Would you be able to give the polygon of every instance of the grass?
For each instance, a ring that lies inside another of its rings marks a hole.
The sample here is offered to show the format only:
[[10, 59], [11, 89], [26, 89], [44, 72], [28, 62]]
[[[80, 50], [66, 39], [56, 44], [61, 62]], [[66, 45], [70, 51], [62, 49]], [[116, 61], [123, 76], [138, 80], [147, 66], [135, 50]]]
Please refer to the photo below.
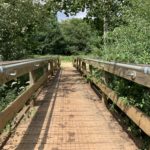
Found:
[[34, 58], [44, 58], [54, 56], [59, 56], [62, 62], [72, 62], [73, 58], [73, 57], [77, 57], [75, 56], [70, 56], [56, 55], [33, 55], [29, 57]]
[[44, 58], [54, 56], [59, 56], [61, 60], [61, 62], [72, 62], [73, 58], [76, 57], [86, 57], [93, 58], [93, 55], [85, 55], [81, 54], [79, 55], [73, 55], [69, 56], [61, 55], [33, 55], [29, 57], [32, 58]]
[[72, 62], [72, 61], [75, 56], [60, 56], [61, 61], [64, 62]]

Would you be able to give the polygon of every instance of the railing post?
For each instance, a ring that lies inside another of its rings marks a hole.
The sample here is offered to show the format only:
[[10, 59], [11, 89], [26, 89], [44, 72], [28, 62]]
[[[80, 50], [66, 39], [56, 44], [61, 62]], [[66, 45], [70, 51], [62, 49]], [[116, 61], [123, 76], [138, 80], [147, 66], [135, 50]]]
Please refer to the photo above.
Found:
[[92, 75], [93, 67], [92, 65], [89, 65], [89, 70], [91, 75]]
[[59, 69], [61, 64], [60, 63], [60, 59], [58, 57], [57, 62], [58, 69]]
[[52, 60], [54, 61], [54, 70], [58, 69], [57, 68], [57, 60], [56, 59]]
[[50, 61], [48, 63], [48, 74], [51, 74], [51, 70]]
[[48, 64], [46, 64], [43, 69], [44, 71], [44, 75], [47, 75], [48, 77]]
[[36, 75], [34, 70], [33, 70], [29, 72], [29, 79], [30, 85], [33, 85], [36, 81]]
[[73, 66], [76, 67], [77, 67], [77, 59], [75, 59], [77, 58], [73, 59]]
[[54, 60], [50, 61], [50, 73], [53, 77], [54, 73], [54, 70], [53, 61]]
[[77, 66], [76, 66], [78, 70], [79, 68], [79, 59], [77, 57]]
[[75, 64], [76, 69], [78, 65], [78, 59], [76, 59]]
[[79, 66], [78, 70], [81, 71], [81, 59], [79, 57]]
[[84, 62], [82, 62], [82, 69], [83, 75], [86, 75], [86, 63]]

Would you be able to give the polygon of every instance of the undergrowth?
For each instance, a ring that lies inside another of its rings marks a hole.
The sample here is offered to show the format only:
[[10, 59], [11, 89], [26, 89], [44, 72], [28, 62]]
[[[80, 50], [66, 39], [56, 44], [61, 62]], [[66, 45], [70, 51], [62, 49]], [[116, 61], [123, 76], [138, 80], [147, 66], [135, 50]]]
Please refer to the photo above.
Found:
[[23, 76], [15, 80], [9, 82], [0, 86], [0, 112], [6, 108], [10, 103], [14, 101], [16, 97], [22, 93], [26, 88], [28, 84], [29, 79], [27, 78], [29, 78], [28, 75], [24, 75], [26, 76]]

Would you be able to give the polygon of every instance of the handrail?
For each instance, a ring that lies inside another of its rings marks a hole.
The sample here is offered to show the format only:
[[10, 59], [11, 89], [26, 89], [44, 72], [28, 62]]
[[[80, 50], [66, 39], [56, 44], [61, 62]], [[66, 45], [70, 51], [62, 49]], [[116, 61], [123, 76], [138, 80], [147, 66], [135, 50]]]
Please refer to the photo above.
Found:
[[[128, 80], [142, 85], [146, 87], [150, 88], [150, 66], [146, 65], [133, 65], [113, 62], [109, 62], [95, 59], [81, 58], [78, 57], [73, 60], [73, 64], [75, 68], [76, 67], [78, 71], [87, 76], [87, 75], [92, 73], [92, 69], [95, 68], [96, 68], [105, 72], [108, 72], [114, 75], [124, 78]], [[111, 99], [130, 119], [149, 136], [150, 136], [150, 117], [148, 116], [136, 107], [135, 106], [127, 105], [122, 101], [119, 97], [116, 92], [109, 88], [106, 84], [99, 82], [93, 77], [90, 80], [101, 89], [102, 93], [102, 98], [105, 104], [107, 105], [107, 99]], [[103, 80], [106, 82], [107, 82], [107, 76], [106, 73]], [[89, 65], [89, 69], [87, 69], [87, 64]]]
[[0, 65], [0, 84], [3, 84], [11, 80], [15, 79], [15, 78], [27, 73], [30, 71], [35, 70], [47, 64], [51, 61], [55, 61], [54, 62], [59, 60], [58, 57], [52, 57], [48, 58], [43, 58], [37, 59], [33, 59], [26, 61], [24, 60], [23, 62], [19, 61], [18, 63], [9, 64], [5, 65]]
[[[25, 105], [32, 97], [33, 93], [39, 89], [44, 82], [46, 82], [48, 77], [54, 75], [54, 72], [60, 68], [60, 62], [59, 57], [50, 57], [48, 58], [36, 59], [26, 60], [28, 61], [23, 60], [23, 62], [20, 61], [12, 64], [8, 64], [6, 65], [0, 66], [0, 84], [3, 84], [16, 78], [24, 75], [27, 74], [29, 75], [29, 85], [24, 92], [20, 95], [11, 103], [2, 111], [0, 113], [0, 133], [5, 126], [6, 126], [7, 122], [14, 118], [15, 116]], [[34, 72], [38, 69], [43, 69], [43, 73], [37, 80], [36, 76], [36, 72]]]
[[129, 69], [132, 69], [137, 71], [142, 72], [146, 74], [150, 74], [150, 66], [144, 65], [146, 66], [136, 65], [130, 64], [126, 64], [114, 62], [110, 62], [96, 59], [84, 58], [82, 59], [84, 60], [91, 61], [100, 63], [101, 64], [105, 64], [114, 66], [121, 67]]
[[23, 62], [19, 62], [14, 64], [9, 64], [1, 66], [0, 67], [0, 73], [3, 73], [10, 69], [17, 69], [19, 67], [24, 67], [24, 65], [28, 65], [28, 64], [32, 65], [32, 64], [40, 62], [38, 63], [43, 62], [44, 62], [50, 59], [45, 59], [43, 60], [32, 60]]
[[82, 58], [83, 59], [79, 58], [78, 57], [78, 61], [82, 60], [82, 62], [89, 63], [87, 64], [93, 65], [93, 66], [110, 73], [114, 74], [118, 76], [126, 79], [131, 81], [142, 85], [150, 88], [150, 66], [146, 65], [140, 66], [142, 65], [125, 64], [121, 63], [111, 62], [94, 59]]
[[18, 60], [14, 61], [16, 60], [12, 61], [0, 61], [0, 66], [2, 66], [12, 64], [23, 62], [29, 61], [34, 59], [24, 59], [22, 60]]

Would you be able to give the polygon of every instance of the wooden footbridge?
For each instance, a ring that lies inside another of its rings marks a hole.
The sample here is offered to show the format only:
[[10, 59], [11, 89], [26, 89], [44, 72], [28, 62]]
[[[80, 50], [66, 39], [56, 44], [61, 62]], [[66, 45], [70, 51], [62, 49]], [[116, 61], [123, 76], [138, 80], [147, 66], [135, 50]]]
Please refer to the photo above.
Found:
[[[125, 105], [122, 100], [120, 100], [115, 92], [106, 86], [105, 82], [107, 82], [107, 74], [105, 74], [104, 82], [98, 82], [94, 77], [89, 79], [91, 84], [95, 84], [97, 86], [96, 90], [101, 93], [101, 97], [96, 94], [95, 92], [83, 77], [92, 74], [94, 68], [110, 73], [145, 86], [150, 87], [150, 66], [120, 64], [90, 59], [76, 58], [73, 61], [73, 65], [70, 63], [62, 63], [60, 66], [60, 60], [56, 57], [49, 58], [39, 59], [33, 60], [33, 59], [14, 62], [3, 63], [0, 67], [0, 85], [11, 81], [25, 74], [29, 74], [29, 84], [25, 90], [11, 103], [2, 111], [0, 113], [0, 128], [1, 132], [0, 139], [1, 149], [6, 150], [83, 150], [138, 150], [138, 144], [128, 134], [107, 107], [107, 100], [109, 99], [115, 104], [146, 134], [150, 137], [150, 118], [137, 108], [133, 106]], [[37, 77], [36, 71], [41, 69], [42, 71], [41, 77]], [[11, 128], [9, 132], [4, 131], [8, 124], [11, 124]]]

